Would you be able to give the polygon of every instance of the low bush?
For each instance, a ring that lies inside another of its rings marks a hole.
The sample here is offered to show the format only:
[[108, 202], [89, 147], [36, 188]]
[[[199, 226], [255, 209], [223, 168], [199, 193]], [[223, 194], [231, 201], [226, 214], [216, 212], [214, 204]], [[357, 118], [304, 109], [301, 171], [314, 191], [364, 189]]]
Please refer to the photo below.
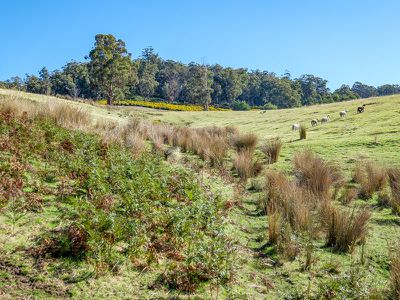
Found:
[[265, 104], [262, 108], [265, 110], [275, 110], [279, 108], [275, 105], [269, 102]]
[[236, 100], [232, 102], [230, 106], [234, 111], [247, 111], [251, 109], [251, 108], [247, 102], [241, 101]]
[[[158, 109], [176, 111], [202, 111], [204, 110], [203, 106], [197, 105], [174, 104], [170, 103], [162, 102], [156, 102], [141, 100], [116, 100], [113, 105], [124, 106], [137, 106]], [[227, 111], [230, 109], [221, 108], [217, 108], [209, 105], [209, 111]], [[101, 100], [97, 102], [102, 105], [106, 105], [106, 100]]]

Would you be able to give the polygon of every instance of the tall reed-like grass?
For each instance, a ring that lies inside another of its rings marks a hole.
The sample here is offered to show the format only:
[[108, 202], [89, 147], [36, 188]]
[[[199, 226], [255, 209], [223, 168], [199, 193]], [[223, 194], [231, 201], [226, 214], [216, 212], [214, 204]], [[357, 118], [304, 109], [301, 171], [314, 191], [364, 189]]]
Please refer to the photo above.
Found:
[[306, 139], [307, 135], [307, 131], [306, 127], [302, 124], [300, 124], [299, 132], [299, 136], [300, 140]]
[[390, 198], [389, 203], [395, 213], [400, 215], [400, 169], [398, 168], [389, 168], [388, 171], [389, 185], [391, 190], [391, 194]]
[[390, 259], [390, 283], [391, 287], [392, 297], [394, 297], [390, 299], [400, 299], [400, 252], [399, 248], [400, 244], [399, 242], [393, 246], [391, 247], [389, 255]]
[[232, 145], [235, 150], [239, 153], [240, 152], [246, 152], [250, 154], [251, 155], [253, 154], [256, 148], [258, 141], [258, 137], [254, 134], [250, 133], [248, 134], [238, 134], [232, 137]]
[[326, 202], [321, 211], [322, 224], [326, 232], [326, 244], [331, 247], [340, 252], [352, 252], [357, 243], [364, 243], [365, 241], [368, 228], [368, 224], [371, 214], [367, 209], [356, 210], [342, 209], [334, 206], [330, 203]]
[[277, 162], [278, 161], [282, 146], [282, 142], [280, 138], [269, 139], [261, 148], [261, 151], [265, 154], [267, 161], [268, 164], [272, 164]]
[[234, 157], [233, 158], [233, 166], [241, 180], [246, 180], [246, 179], [254, 176], [260, 173], [262, 168], [261, 164], [258, 162], [253, 160], [252, 153], [248, 151], [241, 151], [237, 153], [236, 153]]
[[295, 176], [299, 185], [307, 189], [320, 198], [329, 198], [333, 195], [336, 195], [338, 191], [344, 183], [340, 169], [336, 166], [330, 163], [324, 161], [310, 150], [306, 150], [295, 155], [293, 160]]
[[385, 188], [387, 176], [386, 169], [372, 162], [361, 162], [355, 167], [353, 178], [356, 182], [360, 184], [360, 189], [359, 193], [361, 197], [366, 198], [370, 198], [376, 192], [381, 191]]

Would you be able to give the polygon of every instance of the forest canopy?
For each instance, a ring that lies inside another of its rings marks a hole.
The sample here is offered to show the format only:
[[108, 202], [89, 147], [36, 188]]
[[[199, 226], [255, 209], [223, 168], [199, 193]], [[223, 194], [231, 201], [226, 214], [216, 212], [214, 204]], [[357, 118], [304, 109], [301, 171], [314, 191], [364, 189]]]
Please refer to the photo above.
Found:
[[14, 77], [0, 83], [1, 88], [15, 89], [40, 94], [62, 96], [75, 99], [82, 98], [95, 100], [106, 99], [108, 104], [112, 104], [114, 100], [123, 99], [143, 99], [175, 103], [200, 104], [207, 110], [209, 105], [220, 107], [248, 109], [249, 106], [268, 109], [298, 107], [300, 106], [349, 100], [353, 99], [396, 94], [400, 93], [400, 86], [396, 84], [387, 84], [377, 87], [367, 85], [357, 81], [351, 87], [345, 84], [332, 92], [327, 86], [327, 80], [310, 74], [305, 74], [293, 79], [289, 71], [282, 75], [278, 75], [272, 72], [242, 68], [223, 67], [219, 64], [209, 65], [194, 63], [185, 64], [178, 61], [162, 59], [152, 47], [145, 48], [139, 57], [135, 58], [127, 49], [124, 42], [109, 34], [98, 34], [95, 38], [95, 42], [93, 48], [83, 62], [70, 61], [60, 70], [49, 71], [45, 66], [40, 70], [38, 75], [26, 74], [26, 78]]

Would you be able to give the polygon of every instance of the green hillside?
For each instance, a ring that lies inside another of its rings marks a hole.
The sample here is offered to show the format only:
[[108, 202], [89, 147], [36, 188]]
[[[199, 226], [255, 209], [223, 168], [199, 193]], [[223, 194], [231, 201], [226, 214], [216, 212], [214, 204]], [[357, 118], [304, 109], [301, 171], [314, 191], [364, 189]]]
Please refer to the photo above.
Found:
[[[24, 298], [191, 299], [395, 299], [394, 272], [396, 258], [400, 269], [400, 255], [396, 243], [400, 236], [400, 206], [396, 206], [395, 170], [390, 168], [400, 165], [400, 95], [282, 110], [237, 112], [177, 112], [131, 107], [110, 107], [0, 89], [0, 295], [6, 299]], [[277, 163], [268, 166], [261, 145], [274, 136], [282, 139], [282, 150]], [[251, 154], [246, 164], [254, 169], [247, 177], [241, 177], [237, 162], [239, 155]], [[337, 233], [358, 232], [360, 237], [341, 247]], [[307, 125], [307, 138], [299, 141], [299, 132], [290, 128], [295, 122]], [[328, 115], [332, 116], [330, 122], [311, 127], [310, 120]], [[244, 133], [255, 133], [259, 139], [258, 146], [239, 141], [254, 138]], [[366, 222], [355, 223], [353, 217], [364, 213]], [[319, 156], [303, 154], [292, 159], [307, 148]], [[273, 225], [277, 226], [278, 242], [272, 239]], [[331, 223], [331, 216], [337, 216], [342, 228]], [[356, 114], [356, 107], [366, 104], [364, 113]], [[345, 118], [339, 118], [339, 110], [350, 110]], [[275, 201], [278, 208], [268, 206]], [[353, 176], [358, 165], [358, 176]]]

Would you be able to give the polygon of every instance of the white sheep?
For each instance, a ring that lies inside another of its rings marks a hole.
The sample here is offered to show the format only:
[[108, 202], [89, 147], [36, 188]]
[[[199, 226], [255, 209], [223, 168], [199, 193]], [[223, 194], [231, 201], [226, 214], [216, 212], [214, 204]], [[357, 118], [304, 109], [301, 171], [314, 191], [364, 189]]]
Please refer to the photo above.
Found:
[[348, 111], [349, 110], [344, 110], [339, 112], [340, 117], [345, 117]]
[[325, 123], [330, 121], [330, 115], [327, 115], [321, 119], [321, 123]]
[[297, 124], [293, 124], [292, 127], [292, 131], [295, 131], [300, 129], [300, 124], [296, 123]]

